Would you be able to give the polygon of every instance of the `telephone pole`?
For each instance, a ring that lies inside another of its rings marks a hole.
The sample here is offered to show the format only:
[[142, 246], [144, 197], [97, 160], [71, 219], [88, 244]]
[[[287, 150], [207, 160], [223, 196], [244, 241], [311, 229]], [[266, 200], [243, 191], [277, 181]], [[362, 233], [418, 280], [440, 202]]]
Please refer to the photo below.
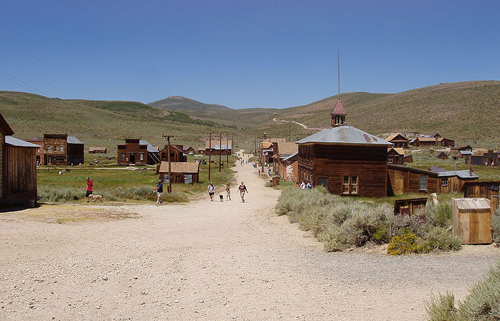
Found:
[[171, 193], [172, 191], [172, 185], [171, 168], [171, 164], [170, 153], [171, 155], [170, 146], [170, 138], [175, 136], [171, 135], [163, 135], [167, 140], [167, 147], [168, 145], [167, 151], [168, 171], [168, 176], [169, 184], [167, 189], [167, 193]]
[[222, 160], [222, 133], [220, 133], [219, 136], [219, 172], [221, 172]]
[[209, 147], [208, 151], [209, 155], [208, 174], [208, 178], [209, 182], [211, 178], [211, 155], [212, 151], [211, 142], [212, 141], [211, 138], [211, 133], [209, 133]]

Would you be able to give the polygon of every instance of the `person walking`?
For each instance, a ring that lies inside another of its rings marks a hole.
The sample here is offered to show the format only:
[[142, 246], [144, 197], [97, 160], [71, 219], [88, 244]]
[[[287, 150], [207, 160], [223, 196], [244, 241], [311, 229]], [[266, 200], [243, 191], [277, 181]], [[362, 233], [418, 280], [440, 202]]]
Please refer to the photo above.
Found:
[[158, 204], [162, 203], [161, 196], [162, 198], [163, 189], [163, 185], [161, 180], [158, 180], [158, 184], [157, 185], [153, 190], [154, 191], [157, 193], [157, 199], [156, 203]]
[[226, 188], [226, 201], [230, 201], [231, 200], [231, 196], [230, 193], [231, 195], [230, 188], [230, 183], [227, 183]]
[[248, 193], [248, 191], [245, 185], [244, 186], [244, 182], [241, 182], [241, 183], [238, 189], [240, 194], [241, 200], [241, 202], [245, 202], [244, 195], [245, 197], [245, 193]]
[[93, 195], [93, 182], [88, 176], [86, 179], [87, 185], [86, 194], [87, 202], [89, 202], [89, 197], [92, 193]]
[[208, 193], [211, 201], [213, 201], [213, 199], [215, 191], [215, 187], [211, 181], [207, 188]]

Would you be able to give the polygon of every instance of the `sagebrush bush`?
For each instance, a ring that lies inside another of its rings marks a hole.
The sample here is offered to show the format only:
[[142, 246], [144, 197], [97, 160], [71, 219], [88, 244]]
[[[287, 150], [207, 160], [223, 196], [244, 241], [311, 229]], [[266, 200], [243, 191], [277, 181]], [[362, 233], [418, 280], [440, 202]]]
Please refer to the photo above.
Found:
[[38, 186], [38, 195], [41, 202], [63, 202], [77, 200], [85, 198], [85, 190], [80, 189], [71, 187], [52, 188], [44, 186]]
[[451, 222], [451, 206], [447, 204], [432, 207], [428, 211], [429, 215], [425, 221], [423, 212], [417, 212], [412, 217], [406, 216], [402, 217], [394, 215], [392, 207], [386, 203], [379, 203], [363, 202], [353, 198], [343, 197], [331, 194], [323, 187], [303, 190], [295, 187], [290, 187], [283, 190], [277, 206], [277, 215], [287, 215], [292, 223], [299, 223], [301, 229], [311, 231], [324, 245], [325, 251], [341, 251], [353, 247], [361, 247], [368, 243], [382, 244], [389, 243], [394, 236], [400, 237], [406, 232], [411, 232], [415, 237], [415, 247], [412, 252], [428, 252], [436, 250], [456, 250], [460, 248], [461, 241], [445, 229]]
[[440, 295], [439, 297], [432, 297], [430, 302], [426, 302], [426, 310], [429, 321], [465, 321], [469, 320], [486, 321], [500, 320], [500, 261], [495, 265], [488, 273], [484, 280], [472, 287], [469, 294], [463, 302], [459, 302], [457, 309], [455, 305], [453, 294]]
[[497, 207], [496, 215], [493, 215], [491, 219], [492, 231], [492, 237], [494, 244], [495, 242], [498, 247], [500, 244], [500, 217], [499, 212]]

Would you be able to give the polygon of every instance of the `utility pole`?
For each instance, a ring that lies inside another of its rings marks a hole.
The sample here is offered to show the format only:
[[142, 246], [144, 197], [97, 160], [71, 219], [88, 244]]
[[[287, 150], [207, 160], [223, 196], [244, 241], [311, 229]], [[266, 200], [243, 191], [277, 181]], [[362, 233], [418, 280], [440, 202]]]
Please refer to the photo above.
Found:
[[167, 193], [171, 193], [172, 191], [172, 185], [171, 166], [171, 162], [170, 153], [171, 155], [170, 146], [170, 138], [175, 136], [171, 135], [163, 135], [167, 140], [167, 147], [168, 145], [167, 152], [168, 170], [168, 174], [169, 184], [167, 189]]
[[219, 172], [221, 172], [222, 160], [222, 133], [220, 133], [219, 136]]
[[230, 148], [229, 150], [229, 139], [227, 135], [226, 140], [226, 165], [228, 164], [229, 152]]
[[208, 178], [209, 182], [211, 178], [211, 151], [212, 153], [211, 148], [212, 148], [211, 145], [211, 133], [209, 133], [209, 147], [208, 151], [209, 155], [208, 174]]

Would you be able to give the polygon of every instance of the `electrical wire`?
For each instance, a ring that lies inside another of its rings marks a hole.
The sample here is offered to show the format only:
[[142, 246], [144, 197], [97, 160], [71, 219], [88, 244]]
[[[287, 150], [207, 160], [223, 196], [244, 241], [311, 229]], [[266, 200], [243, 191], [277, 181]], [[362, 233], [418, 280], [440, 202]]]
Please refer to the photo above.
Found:
[[[5, 79], [9, 80], [26, 89], [30, 91], [33, 90], [34, 90], [46, 96], [48, 96], [50, 95], [32, 86], [17, 78], [2, 70], [0, 70], [0, 73], [3, 73], [4, 75], [2, 75]], [[5, 75], [6, 75], [12, 78], [9, 78], [5, 76]], [[27, 87], [31, 87], [31, 89], [30, 89]]]
[[53, 68], [46, 63], [29, 52], [25, 49], [18, 45], [13, 41], [4, 35], [4, 34], [0, 33], [1, 38], [2, 37], [24, 52], [30, 56], [34, 59], [43, 64], [43, 65], [51, 70], [68, 81], [77, 86], [83, 90], [97, 99], [101, 99], [100, 98], [82, 86], [78, 84], [64, 75]]

